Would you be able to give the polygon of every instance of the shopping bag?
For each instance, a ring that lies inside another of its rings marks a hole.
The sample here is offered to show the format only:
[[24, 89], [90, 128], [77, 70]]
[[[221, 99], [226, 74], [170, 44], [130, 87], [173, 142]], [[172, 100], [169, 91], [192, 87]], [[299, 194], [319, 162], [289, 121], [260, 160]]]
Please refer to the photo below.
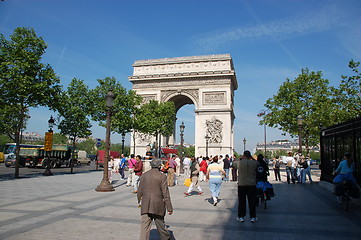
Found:
[[192, 181], [190, 180], [192, 179], [188, 178], [186, 180], [185, 178], [184, 185], [188, 187], [190, 186]]

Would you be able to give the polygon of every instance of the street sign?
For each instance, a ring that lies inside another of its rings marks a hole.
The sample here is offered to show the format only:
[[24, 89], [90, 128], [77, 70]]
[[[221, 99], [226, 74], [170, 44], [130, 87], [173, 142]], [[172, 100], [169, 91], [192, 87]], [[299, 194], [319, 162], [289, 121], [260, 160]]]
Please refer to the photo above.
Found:
[[46, 132], [45, 134], [45, 138], [44, 151], [52, 151], [53, 139], [53, 132]]
[[96, 147], [100, 147], [102, 143], [101, 144], [101, 140], [102, 139], [98, 138], [96, 140]]

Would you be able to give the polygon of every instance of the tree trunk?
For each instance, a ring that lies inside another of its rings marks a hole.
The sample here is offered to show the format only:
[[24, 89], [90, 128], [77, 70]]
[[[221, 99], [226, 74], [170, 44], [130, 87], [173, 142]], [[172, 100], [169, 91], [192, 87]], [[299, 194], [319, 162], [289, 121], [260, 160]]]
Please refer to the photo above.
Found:
[[16, 145], [15, 158], [16, 156], [15, 165], [15, 178], [19, 178], [19, 169], [20, 165], [19, 162], [20, 158], [19, 154], [20, 150], [20, 140], [21, 136], [20, 135], [23, 124], [24, 115], [23, 112], [20, 112], [19, 123], [18, 122], [18, 127], [15, 134], [15, 141]]
[[75, 160], [75, 148], [76, 138], [74, 135], [73, 142], [72, 150], [71, 161], [70, 165], [71, 169], [71, 173], [73, 173], [73, 169]]

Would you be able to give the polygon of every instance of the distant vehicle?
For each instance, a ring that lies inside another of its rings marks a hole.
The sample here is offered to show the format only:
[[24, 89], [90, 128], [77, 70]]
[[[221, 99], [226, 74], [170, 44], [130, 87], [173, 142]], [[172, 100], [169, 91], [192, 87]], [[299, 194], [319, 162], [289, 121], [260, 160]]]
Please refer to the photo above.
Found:
[[163, 147], [161, 149], [161, 158], [164, 159], [168, 159], [178, 154], [178, 149], [173, 148], [169, 148]]
[[[50, 158], [51, 163], [51, 167], [60, 167], [64, 165], [69, 168], [72, 155], [71, 156], [73, 147], [72, 146], [64, 145], [53, 145], [52, 147], [52, 151], [48, 152], [43, 150], [45, 149], [40, 147], [39, 151], [39, 155], [38, 162], [33, 163], [32, 165], [35, 166], [39, 166], [46, 167], [46, 161], [43, 161], [47, 158]], [[75, 157], [77, 153], [77, 150], [75, 150]]]
[[[21, 167], [25, 167], [25, 166], [30, 164], [31, 161], [33, 161], [38, 158], [40, 148], [25, 148], [21, 147], [19, 151], [19, 166]], [[6, 167], [15, 166], [16, 156], [15, 154], [9, 154], [6, 159], [5, 161], [5, 165]]]
[[3, 163], [5, 160], [4, 153], [2, 152], [0, 152], [0, 163]]
[[[97, 164], [102, 167], [104, 164], [105, 154], [105, 150], [98, 150], [97, 153]], [[110, 156], [113, 156], [113, 158], [119, 158], [120, 154], [119, 152], [114, 151], [110, 151]]]
[[[4, 162], [10, 156], [11, 156], [9, 160], [10, 162], [10, 159], [14, 159], [15, 154], [16, 150], [16, 143], [7, 143], [1, 150], [3, 151], [1, 152], [0, 153], [0, 162]], [[20, 148], [38, 148], [43, 147], [43, 145], [25, 144], [19, 144], [20, 146]]]
[[86, 152], [86, 151], [79, 150], [77, 153], [77, 163], [78, 165], [85, 164], [90, 165], [91, 161]]

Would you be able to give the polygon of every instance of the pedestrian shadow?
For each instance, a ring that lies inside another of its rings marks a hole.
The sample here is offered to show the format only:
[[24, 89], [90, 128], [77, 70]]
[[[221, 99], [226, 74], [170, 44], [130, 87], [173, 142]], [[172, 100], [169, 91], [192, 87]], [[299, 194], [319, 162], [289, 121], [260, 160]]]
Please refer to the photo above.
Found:
[[126, 181], [122, 182], [119, 181], [121, 180], [112, 180], [111, 184], [113, 185], [113, 188], [116, 188], [120, 187], [124, 185], [126, 185]]
[[[205, 201], [207, 201], [209, 204], [214, 205], [214, 201], [212, 197], [208, 198], [206, 198]], [[218, 199], [217, 205], [223, 200], [219, 198]]]

